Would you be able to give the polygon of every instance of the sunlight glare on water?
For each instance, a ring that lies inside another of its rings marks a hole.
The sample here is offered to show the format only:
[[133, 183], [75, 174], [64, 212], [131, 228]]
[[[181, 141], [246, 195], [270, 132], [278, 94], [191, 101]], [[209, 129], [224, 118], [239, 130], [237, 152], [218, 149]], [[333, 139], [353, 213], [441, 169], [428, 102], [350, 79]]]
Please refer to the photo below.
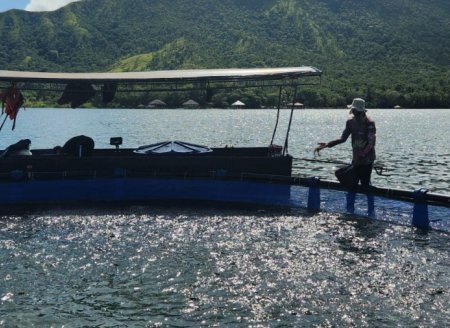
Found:
[[412, 228], [324, 213], [312, 214], [296, 210], [243, 210], [204, 208], [164, 208], [135, 206], [123, 209], [67, 209], [47, 211], [37, 214], [3, 218], [0, 224], [1, 267], [0, 294], [1, 300], [0, 317], [5, 326], [54, 325], [120, 327], [127, 324], [182, 327], [204, 325], [261, 326], [360, 326], [423, 325], [444, 326], [450, 318], [448, 306], [450, 299], [450, 242], [447, 234], [436, 232], [419, 232]]
[[[175, 327], [222, 326], [230, 327], [339, 327], [446, 326], [450, 320], [450, 239], [447, 233], [432, 231], [424, 232], [413, 228], [360, 218], [324, 212], [313, 214], [298, 210], [266, 210], [199, 207], [166, 207], [136, 206], [121, 208], [117, 206], [110, 208], [62, 208], [0, 218], [0, 327], [89, 327], [121, 327], [126, 326]], [[276, 110], [192, 110], [29, 109], [20, 113], [15, 131], [3, 129], [0, 149], [25, 138], [32, 139], [32, 148], [48, 148], [62, 144], [75, 135], [85, 134], [94, 138], [97, 148], [110, 148], [109, 137], [124, 137], [124, 147], [131, 148], [167, 140], [181, 140], [214, 147], [231, 146], [267, 146], [270, 142], [276, 117]], [[412, 190], [422, 188], [448, 195], [450, 188], [450, 154], [448, 150], [450, 110], [369, 110], [377, 125], [377, 159], [389, 169], [390, 177], [373, 175], [374, 186]], [[307, 110], [295, 112], [289, 140], [289, 153], [296, 158], [311, 158], [317, 142], [339, 138], [348, 116], [346, 109]], [[334, 179], [335, 164], [295, 161], [295, 174]], [[350, 141], [343, 145], [323, 151], [320, 158], [350, 162]], [[277, 131], [275, 143], [284, 145], [287, 125], [282, 123]], [[280, 122], [286, 122], [290, 111], [282, 111]], [[399, 216], [392, 211], [386, 215]]]

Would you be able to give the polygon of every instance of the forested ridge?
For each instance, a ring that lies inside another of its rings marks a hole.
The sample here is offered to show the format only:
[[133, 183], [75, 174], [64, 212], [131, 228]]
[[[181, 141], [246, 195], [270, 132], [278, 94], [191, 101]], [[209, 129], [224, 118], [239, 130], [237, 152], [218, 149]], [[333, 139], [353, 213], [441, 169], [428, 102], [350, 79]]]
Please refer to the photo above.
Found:
[[[398, 105], [405, 107], [450, 108], [450, 1], [444, 0], [175, 0], [82, 0], [53, 12], [29, 12], [13, 10], [0, 14], [0, 69], [43, 71], [129, 71], [200, 68], [262, 67], [311, 65], [323, 70], [322, 86], [303, 89], [299, 99], [313, 107], [340, 107], [351, 102], [352, 97], [366, 97], [370, 107], [391, 107]], [[261, 94], [240, 94], [256, 104], [262, 104]], [[227, 98], [214, 100], [225, 106]], [[131, 99], [138, 103], [142, 99]]]

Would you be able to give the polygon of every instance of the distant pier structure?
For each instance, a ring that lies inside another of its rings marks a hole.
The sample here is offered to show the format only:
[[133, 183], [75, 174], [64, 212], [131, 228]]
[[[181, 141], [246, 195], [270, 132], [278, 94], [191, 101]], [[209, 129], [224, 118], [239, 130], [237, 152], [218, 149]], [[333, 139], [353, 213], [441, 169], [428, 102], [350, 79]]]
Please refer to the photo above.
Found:
[[231, 105], [232, 108], [235, 109], [241, 109], [245, 107], [245, 103], [241, 102], [243, 101], [238, 100], [236, 101], [232, 104]]
[[199, 108], [199, 103], [192, 99], [190, 99], [182, 104], [183, 108], [188, 109], [192, 109]]

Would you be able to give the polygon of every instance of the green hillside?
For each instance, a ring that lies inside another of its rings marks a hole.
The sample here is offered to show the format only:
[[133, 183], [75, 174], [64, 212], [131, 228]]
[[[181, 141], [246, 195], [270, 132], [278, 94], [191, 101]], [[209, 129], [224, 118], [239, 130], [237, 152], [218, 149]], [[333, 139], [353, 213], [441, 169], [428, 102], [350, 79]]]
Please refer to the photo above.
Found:
[[311, 106], [343, 106], [357, 96], [365, 97], [372, 107], [450, 107], [450, 2], [446, 0], [169, 0], [84, 0], [69, 5], [55, 12], [35, 13], [15, 10], [0, 14], [0, 68], [16, 70], [77, 71], [122, 71], [197, 68], [215, 68], [312, 65], [324, 70], [322, 87], [303, 90], [301, 97]]

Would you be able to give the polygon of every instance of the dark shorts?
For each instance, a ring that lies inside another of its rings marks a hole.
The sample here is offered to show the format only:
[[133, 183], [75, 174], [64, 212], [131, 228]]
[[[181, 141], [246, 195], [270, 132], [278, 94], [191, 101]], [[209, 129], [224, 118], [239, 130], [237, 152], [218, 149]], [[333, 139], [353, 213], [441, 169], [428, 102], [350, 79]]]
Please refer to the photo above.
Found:
[[371, 175], [373, 164], [366, 165], [351, 165], [343, 167], [337, 170], [335, 174], [340, 183], [345, 186], [349, 188], [356, 188], [360, 182], [364, 186], [370, 185]]
[[363, 185], [365, 186], [370, 185], [371, 176], [373, 165], [374, 164], [369, 164], [367, 165], [360, 165], [354, 166], [354, 170], [359, 182]]

